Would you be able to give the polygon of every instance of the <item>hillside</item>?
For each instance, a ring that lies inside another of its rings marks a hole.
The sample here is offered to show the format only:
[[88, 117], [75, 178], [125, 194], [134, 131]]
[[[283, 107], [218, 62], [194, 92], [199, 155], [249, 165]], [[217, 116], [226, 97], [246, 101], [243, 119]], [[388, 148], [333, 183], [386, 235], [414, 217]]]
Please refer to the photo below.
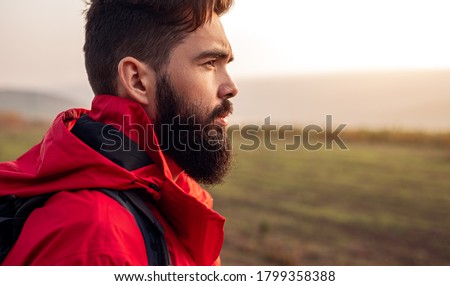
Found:
[[69, 100], [50, 94], [26, 91], [12, 90], [0, 90], [0, 113], [12, 113], [17, 114], [27, 119], [51, 120], [62, 111], [70, 108], [77, 107], [77, 104]]

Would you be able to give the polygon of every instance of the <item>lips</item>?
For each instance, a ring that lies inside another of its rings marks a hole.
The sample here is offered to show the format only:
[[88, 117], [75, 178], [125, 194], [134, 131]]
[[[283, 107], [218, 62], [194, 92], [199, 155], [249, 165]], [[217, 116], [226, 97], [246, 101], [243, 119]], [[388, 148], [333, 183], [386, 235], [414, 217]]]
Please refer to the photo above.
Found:
[[233, 107], [231, 102], [228, 100], [224, 100], [224, 101], [220, 106], [216, 108], [212, 114], [214, 119], [213, 122], [218, 125], [222, 127], [224, 127], [228, 125], [228, 119], [229, 115], [231, 115], [233, 111]]
[[219, 117], [215, 120], [215, 124], [219, 125], [223, 127], [227, 126], [228, 124], [228, 118], [227, 118], [229, 114], [225, 115], [227, 116]]

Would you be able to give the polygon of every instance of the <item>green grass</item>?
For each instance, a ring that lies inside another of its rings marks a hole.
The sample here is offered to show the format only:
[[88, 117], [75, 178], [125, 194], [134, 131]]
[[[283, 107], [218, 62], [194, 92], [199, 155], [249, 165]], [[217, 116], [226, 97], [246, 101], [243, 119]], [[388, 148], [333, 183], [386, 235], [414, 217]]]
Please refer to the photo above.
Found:
[[25, 152], [30, 148], [41, 141], [46, 129], [49, 127], [49, 124], [40, 123], [32, 125], [26, 125], [14, 126], [10, 128], [0, 125], [0, 162], [10, 160], [14, 160]]
[[223, 254], [223, 263], [230, 265], [440, 265], [450, 265], [450, 149], [443, 147], [439, 149], [431, 145], [419, 146], [407, 146], [397, 143], [372, 143], [353, 141], [348, 143], [349, 151], [325, 150], [314, 152], [302, 150], [292, 152], [259, 150], [252, 152], [237, 151], [235, 167], [225, 184], [212, 188], [216, 209], [227, 217], [226, 238]]
[[[303, 149], [294, 152], [259, 150], [248, 152], [236, 150], [235, 166], [223, 185], [210, 188], [215, 200], [215, 208], [227, 217], [226, 236], [222, 257], [223, 264], [228, 265], [450, 265], [450, 148], [448, 142], [449, 134], [438, 135], [417, 134], [414, 141], [414, 134], [404, 135], [360, 131], [350, 136], [347, 144], [350, 150], [323, 150], [312, 152]], [[21, 123], [14, 126], [7, 124], [0, 125], [0, 161], [15, 159], [30, 147], [40, 141], [48, 124], [32, 126]]]

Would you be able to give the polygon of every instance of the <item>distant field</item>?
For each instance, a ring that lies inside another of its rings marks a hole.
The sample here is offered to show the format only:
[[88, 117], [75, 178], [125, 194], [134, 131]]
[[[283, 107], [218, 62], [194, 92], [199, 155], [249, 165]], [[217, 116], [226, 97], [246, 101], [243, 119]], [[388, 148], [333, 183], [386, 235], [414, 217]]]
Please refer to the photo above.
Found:
[[[259, 150], [248, 152], [236, 150], [235, 166], [225, 184], [211, 188], [215, 201], [215, 208], [227, 217], [226, 236], [222, 257], [224, 265], [450, 265], [450, 149], [447, 135], [381, 133], [359, 131], [346, 137], [349, 150], [322, 150], [314, 152], [302, 150], [292, 152]], [[31, 126], [17, 120], [0, 124], [0, 161], [14, 159], [40, 140], [47, 124]]]

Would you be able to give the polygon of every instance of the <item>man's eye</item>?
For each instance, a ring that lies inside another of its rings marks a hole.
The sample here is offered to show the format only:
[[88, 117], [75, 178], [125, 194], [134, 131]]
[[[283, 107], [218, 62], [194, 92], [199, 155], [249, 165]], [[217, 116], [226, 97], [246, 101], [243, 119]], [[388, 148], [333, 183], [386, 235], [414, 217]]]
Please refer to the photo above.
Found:
[[216, 60], [210, 60], [212, 61], [209, 61], [205, 64], [209, 66], [215, 67]]

